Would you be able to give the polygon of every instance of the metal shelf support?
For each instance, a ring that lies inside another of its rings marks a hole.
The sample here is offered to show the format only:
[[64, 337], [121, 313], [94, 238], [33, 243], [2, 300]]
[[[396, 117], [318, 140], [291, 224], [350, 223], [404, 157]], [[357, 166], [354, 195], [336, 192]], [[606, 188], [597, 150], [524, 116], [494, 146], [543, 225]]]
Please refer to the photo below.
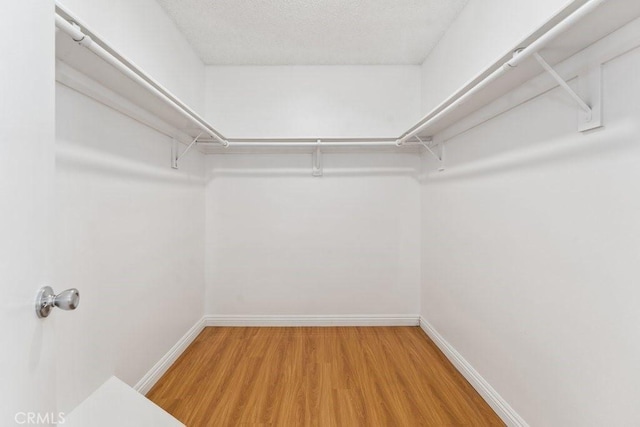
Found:
[[601, 103], [602, 98], [601, 96], [602, 86], [601, 67], [599, 63], [598, 66], [591, 67], [579, 75], [580, 88], [582, 92], [587, 92], [592, 97], [590, 106], [583, 97], [574, 91], [562, 77], [539, 53], [535, 52], [533, 56], [546, 72], [551, 75], [561, 88], [565, 90], [578, 105], [582, 111], [579, 117], [579, 131], [583, 132], [602, 126]]
[[179, 165], [179, 162], [190, 150], [198, 141], [198, 138], [202, 137], [203, 132], [200, 132], [192, 141], [183, 152], [179, 155], [179, 142], [175, 138], [172, 142], [172, 165], [171, 165], [173, 169], [178, 169]]
[[[444, 143], [436, 144], [432, 144], [433, 140], [430, 138], [426, 140], [421, 139], [417, 134], [415, 137], [420, 145], [421, 145], [435, 158], [439, 165], [438, 170], [441, 172], [445, 170], [444, 161]], [[433, 150], [436, 148], [437, 152]]]
[[317, 140], [317, 146], [312, 156], [312, 177], [319, 177], [323, 176], [322, 158], [321, 145], [321, 140]]

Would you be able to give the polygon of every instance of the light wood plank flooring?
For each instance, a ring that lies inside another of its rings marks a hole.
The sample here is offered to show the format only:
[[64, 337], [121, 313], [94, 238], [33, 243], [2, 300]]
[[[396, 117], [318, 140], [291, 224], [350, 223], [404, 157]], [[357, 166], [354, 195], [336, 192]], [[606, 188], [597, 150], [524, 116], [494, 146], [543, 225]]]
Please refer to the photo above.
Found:
[[491, 426], [504, 425], [492, 410], [431, 341], [418, 327], [270, 328], [212, 328], [205, 329], [146, 396], [189, 427], [212, 426], [348, 426]]

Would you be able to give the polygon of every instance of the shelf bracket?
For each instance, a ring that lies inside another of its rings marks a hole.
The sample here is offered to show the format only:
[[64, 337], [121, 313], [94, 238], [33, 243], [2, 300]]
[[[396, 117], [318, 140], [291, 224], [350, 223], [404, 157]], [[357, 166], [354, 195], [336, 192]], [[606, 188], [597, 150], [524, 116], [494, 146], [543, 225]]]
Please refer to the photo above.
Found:
[[582, 132], [601, 127], [602, 125], [602, 72], [600, 64], [588, 68], [578, 75], [579, 85], [579, 90], [583, 96], [577, 93], [570, 86], [560, 75], [537, 51], [533, 56], [548, 74], [554, 78], [561, 88], [565, 90], [578, 105], [580, 107], [578, 129]]
[[314, 152], [312, 156], [312, 177], [319, 177], [323, 176], [322, 158], [321, 145], [321, 140], [317, 140], [317, 145]]
[[200, 137], [204, 132], [200, 132], [193, 140], [182, 153], [179, 154], [179, 147], [180, 143], [175, 139], [172, 140], [172, 153], [171, 157], [172, 161], [172, 168], [178, 170], [179, 162], [190, 150], [197, 142]]
[[421, 139], [417, 134], [415, 137], [420, 145], [422, 145], [435, 159], [438, 163], [438, 171], [441, 172], [445, 170], [444, 161], [444, 144], [442, 143], [436, 144], [432, 144], [433, 141], [431, 137], [425, 140]]

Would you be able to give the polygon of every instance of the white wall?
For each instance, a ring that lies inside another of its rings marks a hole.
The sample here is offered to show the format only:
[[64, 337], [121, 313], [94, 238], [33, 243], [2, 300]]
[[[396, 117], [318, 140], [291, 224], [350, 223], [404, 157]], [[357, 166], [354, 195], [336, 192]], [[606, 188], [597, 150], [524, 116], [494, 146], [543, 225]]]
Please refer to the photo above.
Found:
[[[270, 315], [416, 314], [419, 308], [419, 187], [417, 179], [420, 158], [414, 154], [336, 154], [324, 154], [324, 177], [311, 177], [311, 158], [310, 154], [238, 155], [212, 156], [208, 158], [207, 213], [207, 281], [206, 314]], [[397, 136], [419, 117], [419, 66], [339, 66], [275, 67], [207, 67], [207, 118], [229, 137], [336, 137]]]
[[103, 38], [118, 52], [142, 68], [152, 77], [197, 112], [202, 114], [204, 110], [204, 65], [173, 22], [155, 0], [62, 0], [61, 4]]
[[203, 315], [204, 272], [204, 156], [194, 151], [185, 157], [178, 171], [170, 168], [171, 142], [169, 138], [58, 83], [56, 90], [56, 159], [55, 284], [60, 288], [77, 287], [81, 292], [81, 305], [74, 313], [55, 313], [60, 331], [58, 356], [65, 366], [72, 366], [74, 375], [69, 376], [67, 370], [61, 370], [58, 390], [61, 410], [70, 410], [112, 374], [133, 386]]
[[335, 137], [396, 137], [418, 120], [420, 112], [420, 66], [267, 66], [263, 67], [243, 66], [207, 66], [206, 71], [206, 118], [227, 137], [238, 138]]
[[54, 95], [53, 4], [49, 2], [29, 1], [9, 4], [11, 18], [0, 27], [0, 51], [3, 55], [0, 70], [0, 288], [3, 299], [0, 322], [0, 426], [15, 425], [15, 414], [20, 411], [40, 412], [42, 416], [55, 410], [55, 364], [54, 354], [55, 323], [37, 320], [34, 310], [35, 295], [40, 287], [52, 281], [48, 249], [51, 233], [51, 179], [53, 175], [54, 107]]
[[[204, 288], [204, 156], [196, 151], [185, 157], [178, 172], [170, 168], [171, 145], [168, 138], [62, 85], [58, 85], [56, 96], [56, 201], [55, 282], [58, 287], [77, 287], [81, 294], [81, 306], [73, 316], [58, 312], [61, 335], [58, 345], [58, 358], [74, 367], [76, 375], [69, 377], [60, 372], [59, 407], [67, 412], [113, 374], [133, 386], [202, 316]], [[65, 0], [64, 5], [117, 50], [138, 65], [201, 114], [204, 106], [204, 65], [159, 5], [153, 0], [120, 1], [88, 0]]]
[[324, 156], [324, 177], [311, 177], [311, 158], [310, 154], [268, 155], [234, 155], [212, 156], [207, 159], [210, 176], [207, 187], [207, 281], [206, 314], [266, 315], [352, 315], [387, 314], [416, 315], [419, 309], [420, 218], [419, 185], [416, 178], [419, 170], [419, 156], [412, 154], [361, 154], [329, 154]]
[[447, 141], [447, 171], [438, 175], [432, 163], [422, 190], [422, 315], [443, 335], [531, 426], [640, 425], [638, 398], [640, 343], [638, 335], [640, 291], [636, 283], [640, 274], [640, 231], [639, 212], [640, 104], [640, 48], [604, 65], [605, 128], [582, 135], [576, 129], [577, 108], [559, 88]]
[[573, 1], [567, 0], [470, 0], [454, 23], [422, 64], [422, 115], [426, 114], [470, 80], [503, 56], [518, 46], [519, 42], [523, 40], [565, 7]]

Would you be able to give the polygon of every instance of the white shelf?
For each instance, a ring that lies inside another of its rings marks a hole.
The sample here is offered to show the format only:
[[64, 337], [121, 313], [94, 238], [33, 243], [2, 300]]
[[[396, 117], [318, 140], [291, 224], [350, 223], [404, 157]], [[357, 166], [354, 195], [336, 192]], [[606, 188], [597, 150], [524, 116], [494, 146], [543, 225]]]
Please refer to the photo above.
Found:
[[[318, 146], [317, 139], [303, 138], [296, 139], [229, 139], [229, 147], [223, 147], [218, 144], [199, 144], [200, 151], [206, 154], [237, 154], [302, 153], [313, 153]], [[321, 148], [323, 153], [361, 153], [365, 148], [368, 152], [391, 153], [420, 153], [421, 145], [412, 143], [398, 146], [396, 142], [398, 138], [369, 138], [365, 139], [353, 138], [326, 138], [321, 140]]]
[[91, 38], [91, 45], [105, 55], [97, 54], [76, 41], [67, 32], [58, 30], [56, 34], [56, 80], [126, 114], [184, 143], [188, 143], [202, 133], [207, 137], [217, 136], [224, 139], [222, 135], [190, 108], [133, 63], [118, 53], [76, 17], [57, 4], [55, 13], [66, 21], [79, 24], [81, 32]]
[[185, 427], [183, 424], [157, 405], [113, 375], [79, 405], [66, 415], [65, 420], [62, 424], [68, 427], [84, 427], [88, 426], [97, 427], [136, 427], [143, 426], [166, 427]]
[[[354, 152], [363, 150], [385, 152], [416, 152], [422, 148], [410, 139], [401, 148], [394, 145], [396, 141], [422, 128], [417, 134], [424, 140], [436, 135], [542, 73], [543, 69], [533, 57], [525, 58], [517, 67], [498, 73], [512, 57], [515, 49], [537, 46], [542, 39], [554, 33], [570, 21], [570, 25], [538, 50], [549, 64], [557, 64], [575, 55], [640, 16], [640, 0], [577, 0], [505, 55], [457, 91], [401, 136], [393, 139], [372, 137], [364, 139], [321, 140], [329, 144], [322, 147], [322, 152]], [[57, 80], [188, 145], [201, 134], [203, 140], [227, 142], [226, 138], [203, 119], [134, 64], [119, 54], [75, 17], [57, 5], [56, 14], [64, 19], [63, 27], [74, 21], [80, 25], [82, 32], [93, 39], [92, 50], [73, 40], [68, 31], [58, 31], [56, 36]], [[201, 151], [208, 154], [237, 153], [249, 153], [314, 152], [317, 147], [310, 146], [317, 138], [299, 139], [257, 139], [251, 140], [231, 139], [229, 148], [214, 144], [197, 146]], [[589, 6], [600, 1], [604, 2], [584, 16], [576, 17]], [[367, 140], [371, 144], [361, 144]], [[254, 144], [264, 143], [263, 147]]]
[[[557, 15], [529, 37], [517, 45], [512, 50], [458, 90], [449, 98], [435, 108], [404, 134], [409, 134], [420, 125], [436, 118], [432, 123], [417, 134], [422, 138], [429, 138], [439, 133], [542, 73], [543, 69], [532, 56], [476, 92], [457, 107], [449, 112], [440, 114], [462, 94], [477, 86], [512, 58], [515, 49], [524, 48], [530, 45], [585, 3], [585, 0], [574, 3]], [[550, 64], [554, 65], [573, 56], [640, 16], [640, 0], [609, 0], [600, 5], [595, 11], [587, 15], [542, 48], [539, 52]]]

